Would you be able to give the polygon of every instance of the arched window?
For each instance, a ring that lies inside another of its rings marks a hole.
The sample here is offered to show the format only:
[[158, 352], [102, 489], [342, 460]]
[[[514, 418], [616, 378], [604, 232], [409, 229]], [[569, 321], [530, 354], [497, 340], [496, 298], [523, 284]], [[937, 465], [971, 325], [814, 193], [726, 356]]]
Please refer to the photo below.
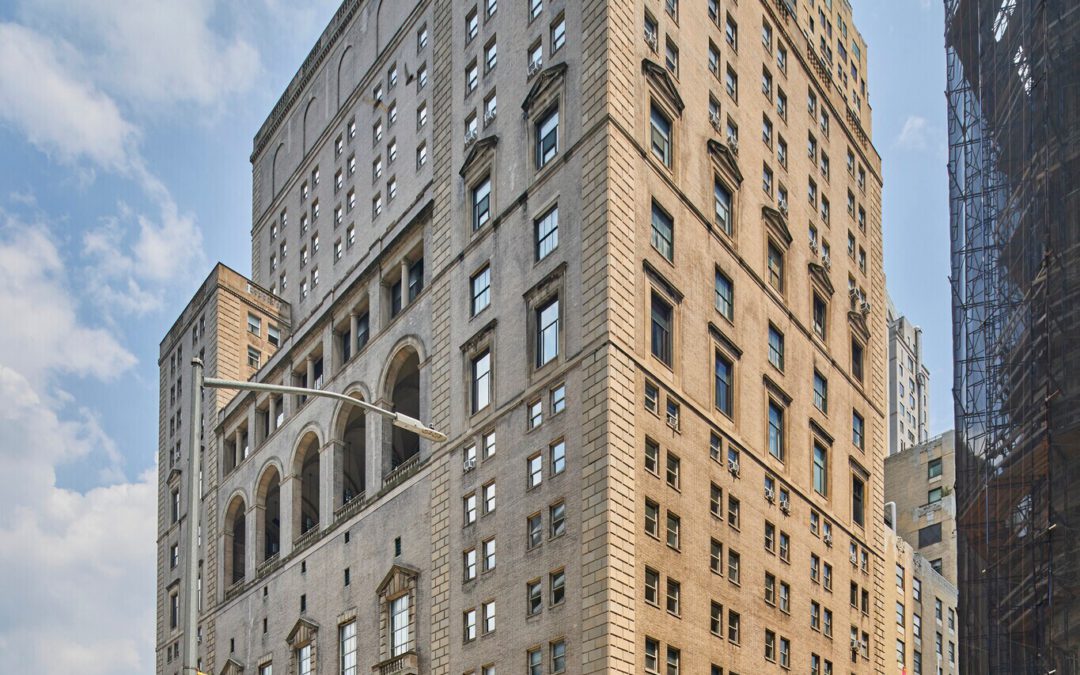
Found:
[[340, 505], [344, 506], [356, 499], [362, 498], [365, 492], [366, 470], [366, 417], [363, 410], [356, 406], [350, 406], [348, 410], [343, 411], [346, 416], [341, 437], [343, 448]]
[[320, 520], [320, 465], [319, 440], [315, 433], [309, 432], [301, 441], [294, 462], [294, 475], [299, 481], [299, 485], [294, 488], [295, 501], [294, 506], [294, 535], [298, 537], [318, 527]]
[[237, 584], [245, 579], [246, 541], [246, 506], [243, 498], [238, 495], [232, 499], [226, 512], [225, 527], [226, 536], [225, 548], [225, 577], [229, 584]]
[[[420, 419], [420, 389], [419, 356], [414, 349], [406, 347], [395, 356], [394, 363], [391, 396], [392, 410]], [[396, 468], [419, 453], [419, 438], [416, 434], [394, 426], [392, 430], [391, 453], [391, 469]]]
[[271, 466], [264, 473], [259, 482], [257, 494], [257, 504], [260, 508], [257, 514], [256, 530], [261, 537], [260, 561], [265, 561], [280, 553], [281, 497], [280, 491], [281, 477], [276, 467]]

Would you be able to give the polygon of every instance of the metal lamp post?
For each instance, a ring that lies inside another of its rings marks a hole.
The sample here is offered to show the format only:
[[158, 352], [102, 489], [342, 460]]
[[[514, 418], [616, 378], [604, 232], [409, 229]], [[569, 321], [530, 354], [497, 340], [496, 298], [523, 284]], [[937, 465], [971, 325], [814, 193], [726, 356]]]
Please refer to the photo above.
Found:
[[199, 475], [201, 471], [200, 434], [202, 423], [202, 405], [201, 396], [203, 388], [244, 390], [328, 398], [344, 402], [390, 419], [393, 425], [433, 442], [441, 443], [447, 440], [446, 434], [426, 426], [419, 420], [399, 412], [390, 411], [347, 395], [316, 389], [212, 378], [203, 378], [203, 362], [198, 358], [192, 358], [192, 404], [188, 491], [188, 533], [187, 572], [185, 581], [187, 602], [184, 627], [185, 643], [185, 657], [189, 664], [183, 669], [200, 675], [198, 667], [198, 637], [197, 633], [198, 617], [198, 563], [199, 527], [201, 500]]

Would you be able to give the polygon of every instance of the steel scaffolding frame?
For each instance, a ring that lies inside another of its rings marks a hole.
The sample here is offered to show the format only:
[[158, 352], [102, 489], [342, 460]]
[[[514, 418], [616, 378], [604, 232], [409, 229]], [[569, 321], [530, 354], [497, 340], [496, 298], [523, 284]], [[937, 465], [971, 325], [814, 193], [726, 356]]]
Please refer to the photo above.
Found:
[[954, 348], [954, 398], [956, 418], [961, 669], [966, 673], [1080, 674], [1080, 369], [1080, 160], [1077, 140], [1080, 135], [1080, 4], [1073, 0], [945, 0]]

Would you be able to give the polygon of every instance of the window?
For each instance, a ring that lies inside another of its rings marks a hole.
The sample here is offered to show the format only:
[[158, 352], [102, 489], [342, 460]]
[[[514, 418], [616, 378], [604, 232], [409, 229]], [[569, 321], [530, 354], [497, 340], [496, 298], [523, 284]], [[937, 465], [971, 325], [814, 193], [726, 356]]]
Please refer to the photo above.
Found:
[[728, 501], [728, 525], [737, 531], [740, 526], [740, 503], [737, 498], [729, 494]]
[[854, 411], [852, 413], [852, 441], [855, 446], [861, 450], [863, 450], [865, 441], [864, 432], [864, 419], [858, 412]]
[[468, 549], [463, 555], [463, 564], [464, 580], [469, 581], [476, 578], [477, 570], [477, 554], [475, 549]]
[[824, 496], [828, 496], [828, 455], [827, 451], [820, 443], [815, 441], [813, 444], [812, 463], [812, 482], [814, 491]]
[[471, 278], [470, 282], [472, 299], [471, 300], [471, 312], [474, 316], [484, 309], [488, 307], [490, 303], [490, 296], [491, 274], [490, 266], [485, 265], [483, 269], [478, 272]]
[[717, 350], [715, 356], [715, 364], [714, 385], [715, 389], [714, 404], [716, 408], [729, 417], [733, 416], [733, 362]]
[[527, 459], [527, 463], [528, 479], [527, 484], [530, 489], [541, 484], [542, 480], [542, 456], [538, 453]]
[[680, 547], [680, 533], [681, 519], [675, 514], [668, 510], [666, 523], [667, 525], [667, 544], [672, 548], [678, 550]]
[[253, 347], [248, 347], [247, 352], [247, 358], [248, 366], [253, 369], [258, 369], [261, 361], [261, 355], [259, 351]]
[[659, 505], [650, 500], [646, 500], [645, 509], [645, 529], [646, 533], [658, 538], [659, 536], [659, 528], [658, 524], [659, 516]]
[[861, 343], [852, 337], [851, 344], [851, 365], [853, 377], [860, 382], [863, 382], [864, 370], [864, 349]]
[[550, 49], [553, 54], [563, 47], [565, 43], [566, 33], [566, 25], [564, 17], [560, 16], [552, 25], [550, 29]]
[[645, 643], [645, 670], [649, 673], [659, 673], [659, 642], [652, 638], [646, 636]]
[[668, 577], [666, 589], [666, 608], [669, 613], [678, 616], [680, 612], [681, 583]]
[[482, 543], [483, 565], [484, 571], [489, 571], [495, 569], [496, 565], [495, 544], [495, 539], [488, 539]]
[[790, 536], [788, 533], [781, 531], [779, 539], [779, 555], [781, 560], [785, 562], [789, 562], [790, 546]]
[[536, 338], [536, 367], [540, 368], [555, 359], [559, 353], [559, 300], [557, 296], [536, 310], [537, 331]]
[[656, 570], [646, 567], [645, 572], [645, 601], [654, 605], [659, 605], [659, 588], [660, 574]]
[[[725, 88], [729, 97], [736, 101], [738, 100], [738, 77], [734, 70], [729, 65], [726, 70], [725, 79]], [[732, 135], [729, 132], [729, 141]]]
[[530, 4], [530, 11], [529, 16], [530, 20], [535, 18], [541, 14], [543, 7], [543, 0], [529, 0]]
[[543, 416], [542, 410], [543, 408], [541, 400], [538, 399], [527, 404], [527, 411], [528, 429], [534, 429], [542, 424]]
[[928, 491], [927, 496], [927, 504], [934, 504], [940, 502], [943, 496], [943, 489], [939, 486]]
[[254, 335], [260, 335], [261, 329], [261, 320], [258, 316], [249, 313], [248, 318], [248, 331]]
[[942, 528], [941, 523], [936, 523], [919, 529], [918, 540], [918, 545], [920, 548], [942, 542]]
[[715, 635], [721, 637], [723, 636], [723, 606], [713, 600], [710, 604], [710, 632]]
[[729, 548], [728, 557], [728, 578], [731, 583], [738, 585], [740, 584], [740, 571], [741, 559], [740, 554], [734, 551]]
[[539, 513], [531, 515], [527, 519], [527, 548], [532, 549], [539, 545], [542, 541], [542, 528], [541, 515]]
[[731, 236], [733, 232], [732, 213], [731, 215], [732, 203], [732, 192], [718, 179], [714, 179], [714, 218], [717, 225], [726, 235]]
[[766, 660], [772, 662], [776, 662], [776, 633], [770, 630], [766, 630], [765, 633], [764, 655]]
[[736, 23], [729, 13], [726, 18], [725, 29], [725, 39], [727, 43], [733, 50], [738, 51], [738, 28]]
[[[852, 481], [852, 517], [854, 522], [861, 527], [865, 526], [865, 482], [857, 476], [853, 476]], [[940, 530], [940, 524], [938, 526]]]
[[551, 673], [560, 673], [565, 671], [566, 663], [566, 641], [561, 639], [554, 642], [550, 643], [549, 647], [551, 658]]
[[677, 46], [669, 39], [665, 43], [665, 66], [674, 78], [678, 79], [679, 61], [679, 51]]
[[767, 263], [768, 279], [771, 286], [779, 292], [783, 292], [784, 288], [783, 284], [784, 266], [783, 254], [777, 246], [770, 240], [767, 247]]
[[535, 238], [536, 243], [535, 250], [536, 261], [542, 260], [558, 246], [558, 207], [554, 206], [534, 222]]
[[475, 413], [487, 407], [491, 401], [491, 356], [490, 351], [486, 350], [472, 360], [472, 412]]
[[943, 465], [941, 457], [929, 461], [927, 467], [927, 474], [928, 480], [942, 476]]
[[550, 455], [550, 470], [552, 475], [556, 475], [560, 474], [565, 470], [566, 462], [566, 458], [565, 441], [560, 440], [554, 443], [549, 447]]
[[722, 505], [722, 489], [714, 483], [710, 483], [710, 511], [711, 515], [721, 520], [723, 516]]
[[669, 486], [677, 490], [680, 488], [680, 471], [681, 463], [678, 456], [668, 450], [666, 465], [666, 481]]
[[495, 603], [493, 599], [492, 601], [482, 603], [483, 634], [488, 634], [494, 632], [495, 628]]
[[828, 383], [825, 377], [815, 370], [813, 378], [814, 406], [820, 411], [827, 414], [828, 410]]
[[491, 186], [491, 182], [490, 177], [486, 177], [472, 188], [472, 228], [474, 232], [478, 230], [489, 222], [491, 216], [490, 212]]
[[723, 575], [722, 543], [715, 539], [711, 539], [710, 544], [710, 568], [712, 572], [719, 575]]
[[542, 655], [539, 648], [534, 648], [527, 651], [528, 675], [542, 675]]
[[645, 392], [644, 400], [646, 409], [655, 414], [658, 414], [659, 408], [659, 391], [657, 386], [653, 382], [646, 381], [645, 386]]
[[680, 669], [680, 650], [670, 645], [667, 648], [667, 675], [679, 675]]
[[733, 312], [734, 308], [733, 299], [733, 284], [730, 278], [718, 269], [715, 272], [715, 304], [716, 308], [723, 316], [729, 320], [733, 320]]
[[768, 406], [768, 445], [770, 454], [780, 461], [784, 461], [785, 457], [784, 438], [784, 409], [774, 401], [770, 400]]
[[470, 493], [463, 498], [463, 503], [464, 525], [470, 525], [475, 523], [477, 514], [477, 499], [475, 493]]
[[390, 606], [390, 648], [392, 656], [398, 656], [411, 649], [409, 604], [410, 596], [406, 594], [391, 601]]
[[665, 113], [654, 103], [651, 107], [650, 125], [651, 133], [651, 150], [653, 155], [669, 168], [672, 164], [672, 126], [671, 121]]
[[426, 143], [422, 143], [418, 147], [416, 153], [416, 165], [418, 169], [423, 167], [426, 163], [427, 159], [427, 152]]
[[768, 335], [768, 359], [770, 364], [782, 371], [784, 368], [784, 335], [770, 323]]
[[773, 193], [773, 177], [774, 175], [772, 169], [767, 165], [763, 163], [762, 180], [762, 184], [763, 190], [766, 194], [771, 196]]
[[551, 390], [550, 395], [550, 406], [552, 415], [555, 415], [561, 412], [565, 409], [566, 402], [565, 393], [565, 385], [560, 384]]
[[561, 501], [549, 507], [550, 537], [555, 538], [564, 534], [566, 529], [565, 504]]
[[482, 486], [482, 495], [485, 514], [494, 512], [496, 508], [496, 485], [493, 481]]
[[672, 367], [673, 339], [672, 327], [673, 307], [657, 294], [653, 292], [651, 296], [651, 351], [654, 356], [669, 367]]
[[547, 165], [556, 155], [558, 151], [558, 140], [559, 112], [557, 106], [543, 116], [536, 124], [536, 165], [538, 170]]
[[527, 612], [530, 616], [535, 615], [540, 613], [542, 609], [542, 585], [540, 579], [527, 583]]

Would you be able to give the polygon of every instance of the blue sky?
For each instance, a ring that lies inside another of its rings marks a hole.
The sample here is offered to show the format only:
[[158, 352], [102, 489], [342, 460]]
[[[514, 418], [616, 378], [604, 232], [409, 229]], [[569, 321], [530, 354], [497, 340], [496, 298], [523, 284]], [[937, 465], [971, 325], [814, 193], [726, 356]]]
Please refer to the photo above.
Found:
[[[34, 673], [143, 673], [152, 671], [158, 342], [217, 259], [246, 274], [250, 266], [250, 155], [252, 137], [336, 8], [337, 1], [252, 0], [244, 3], [202, 0], [0, 0], [0, 317], [0, 399], [8, 403], [0, 409], [0, 578], [14, 579], [0, 599], [0, 650], [11, 667]], [[869, 43], [871, 102], [874, 109], [874, 141], [884, 160], [885, 271], [896, 306], [924, 328], [931, 376], [932, 433], [952, 427], [947, 203], [942, 6], [928, 0], [855, 0], [856, 23]]]

